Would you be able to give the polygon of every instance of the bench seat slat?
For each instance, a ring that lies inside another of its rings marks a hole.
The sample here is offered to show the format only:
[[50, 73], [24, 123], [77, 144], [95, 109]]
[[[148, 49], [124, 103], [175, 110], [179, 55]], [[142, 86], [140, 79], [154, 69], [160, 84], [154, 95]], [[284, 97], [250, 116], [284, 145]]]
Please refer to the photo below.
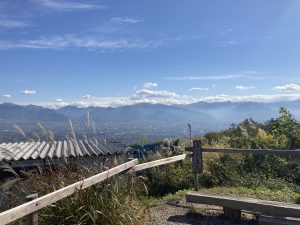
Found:
[[198, 192], [188, 192], [186, 196], [186, 201], [188, 202], [202, 204], [212, 205], [237, 209], [245, 210], [249, 211], [258, 212], [262, 214], [276, 216], [291, 217], [300, 218], [300, 205], [273, 201], [269, 201], [257, 199], [241, 197], [221, 196], [220, 195], [206, 194]]

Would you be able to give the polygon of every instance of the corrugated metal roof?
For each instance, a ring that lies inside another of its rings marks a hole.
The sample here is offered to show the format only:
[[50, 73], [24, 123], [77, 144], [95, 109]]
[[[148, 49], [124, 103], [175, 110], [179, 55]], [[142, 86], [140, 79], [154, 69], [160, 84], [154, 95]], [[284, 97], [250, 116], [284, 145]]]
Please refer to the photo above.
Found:
[[126, 147], [110, 142], [106, 140], [94, 139], [88, 140], [80, 140], [76, 141], [71, 139], [70, 140], [56, 141], [52, 143], [42, 142], [26, 142], [4, 143], [0, 143], [0, 162], [5, 161], [33, 160], [38, 159], [43, 159], [64, 158], [75, 157], [96, 156], [118, 154], [122, 153], [127, 151]]

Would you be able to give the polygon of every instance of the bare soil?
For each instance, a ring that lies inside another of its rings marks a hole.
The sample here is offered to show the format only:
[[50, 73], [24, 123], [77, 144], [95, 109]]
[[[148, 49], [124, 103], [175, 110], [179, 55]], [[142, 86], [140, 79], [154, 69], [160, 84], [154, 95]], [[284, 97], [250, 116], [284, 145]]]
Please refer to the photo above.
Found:
[[187, 203], [183, 200], [181, 201], [161, 204], [150, 208], [150, 217], [149, 221], [147, 225], [183, 225], [257, 225], [254, 215], [246, 212], [242, 212], [242, 221], [233, 221], [228, 219], [224, 217], [222, 208], [212, 206]]

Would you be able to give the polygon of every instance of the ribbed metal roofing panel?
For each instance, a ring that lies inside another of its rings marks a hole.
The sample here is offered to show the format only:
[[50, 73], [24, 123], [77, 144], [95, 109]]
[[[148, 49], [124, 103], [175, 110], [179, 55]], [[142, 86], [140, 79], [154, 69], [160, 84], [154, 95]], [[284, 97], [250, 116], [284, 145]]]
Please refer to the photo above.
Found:
[[52, 143], [50, 145], [50, 149], [49, 150], [46, 158], [48, 158], [52, 159], [54, 155], [56, 148], [56, 146], [57, 142]]
[[95, 150], [99, 152], [99, 154], [103, 154], [102, 155], [109, 153], [107, 152], [103, 149], [100, 149], [97, 145], [97, 143], [96, 143], [91, 140], [90, 143], [92, 147], [94, 147]]
[[27, 151], [25, 151], [25, 154], [21, 157], [26, 160], [30, 158], [31, 156], [37, 149], [41, 143], [40, 142], [36, 142], [34, 146], [30, 147], [32, 148]]
[[35, 143], [31, 142], [29, 142], [26, 146], [25, 144], [21, 146], [19, 152], [13, 157], [14, 161], [15, 159], [16, 161], [21, 159], [26, 153], [26, 152], [30, 151], [30, 149], [34, 147]]
[[46, 142], [42, 142], [38, 148], [37, 147], [36, 152], [35, 150], [31, 156], [32, 159], [37, 159], [41, 153], [44, 148], [45, 148], [46, 144]]
[[47, 143], [46, 144], [42, 150], [39, 156], [38, 157], [38, 158], [45, 159], [47, 155], [48, 151], [50, 147], [50, 145], [51, 144]]
[[9, 161], [28, 160], [62, 158], [74, 157], [95, 156], [111, 154], [119, 153], [125, 150], [112, 143], [110, 143], [105, 140], [92, 139], [92, 140], [72, 140], [67, 140], [49, 143], [45, 142], [30, 142], [0, 143], [0, 161]]
[[90, 155], [94, 155], [98, 156], [100, 153], [95, 151], [91, 145], [90, 146], [89, 141], [85, 141], [82, 143], [84, 143], [86, 147], [90, 154]]
[[62, 152], [63, 149], [62, 146], [62, 141], [58, 141], [57, 144], [54, 156], [58, 158], [61, 158], [63, 150]]
[[23, 142], [21, 143], [20, 143], [15, 146], [14, 146], [10, 149], [11, 153], [12, 154], [5, 159], [9, 160], [14, 160], [19, 157], [19, 156], [23, 154], [23, 150], [29, 145], [30, 145], [30, 142]]
[[69, 157], [76, 157], [76, 153], [75, 153], [73, 144], [72, 140], [68, 140], [69, 153]]
[[81, 149], [84, 157], [85, 156], [90, 156], [91, 155], [87, 149], [86, 148], [81, 139], [79, 142], [79, 146]]

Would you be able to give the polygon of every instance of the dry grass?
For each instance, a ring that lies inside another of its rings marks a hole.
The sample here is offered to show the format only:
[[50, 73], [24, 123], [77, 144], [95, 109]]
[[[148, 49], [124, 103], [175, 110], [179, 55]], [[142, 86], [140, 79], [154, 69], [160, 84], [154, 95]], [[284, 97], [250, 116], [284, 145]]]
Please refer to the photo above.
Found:
[[[39, 219], [41, 224], [87, 224], [85, 225], [94, 224], [132, 224], [134, 225], [143, 224], [146, 217], [146, 209], [137, 199], [138, 188], [143, 187], [140, 183], [141, 179], [132, 178], [129, 183], [126, 176], [118, 176], [83, 190], [78, 190], [75, 194], [39, 211]], [[4, 166], [2, 171], [11, 174], [11, 177], [0, 183], [2, 192], [0, 198], [1, 202], [5, 202], [5, 209], [14, 207], [26, 201], [25, 197], [29, 194], [36, 193], [41, 196], [94, 175], [124, 162], [124, 156], [115, 156], [102, 158], [96, 163], [92, 165], [86, 164], [85, 166], [74, 163], [71, 165], [65, 157], [66, 164], [53, 166], [49, 165], [39, 166], [34, 169], [28, 170], [24, 168], [17, 172], [12, 168], [8, 166]], [[54, 133], [39, 123], [38, 126], [41, 134], [37, 136], [40, 142], [40, 137], [47, 140], [50, 145], [54, 144]], [[77, 153], [78, 142], [73, 124], [69, 120], [70, 132], [69, 140], [74, 144], [76, 155]], [[14, 128], [26, 141], [35, 141], [28, 138], [22, 128], [14, 123]], [[86, 126], [96, 132], [95, 125], [88, 115]], [[0, 149], [0, 155], [13, 154], [5, 149]], [[22, 225], [25, 220], [20, 220], [12, 224]]]

